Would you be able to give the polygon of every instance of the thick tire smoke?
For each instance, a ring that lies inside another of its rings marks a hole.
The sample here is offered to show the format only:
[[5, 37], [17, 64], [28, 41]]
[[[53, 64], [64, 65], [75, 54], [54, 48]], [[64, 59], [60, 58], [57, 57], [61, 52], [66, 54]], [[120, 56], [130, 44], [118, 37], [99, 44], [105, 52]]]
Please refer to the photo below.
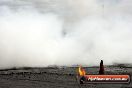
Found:
[[117, 62], [120, 63], [132, 63], [131, 57], [132, 47], [132, 29], [131, 31], [132, 26], [131, 24], [132, 22], [131, 17], [132, 11], [130, 10], [132, 1], [128, 0], [82, 0], [50, 0], [1, 0], [0, 3], [0, 68], [17, 67], [29, 66], [34, 67], [39, 67], [51, 65], [75, 65], [79, 64], [91, 66], [89, 65], [99, 65], [98, 61], [99, 62], [102, 58], [106, 64], [112, 64]]

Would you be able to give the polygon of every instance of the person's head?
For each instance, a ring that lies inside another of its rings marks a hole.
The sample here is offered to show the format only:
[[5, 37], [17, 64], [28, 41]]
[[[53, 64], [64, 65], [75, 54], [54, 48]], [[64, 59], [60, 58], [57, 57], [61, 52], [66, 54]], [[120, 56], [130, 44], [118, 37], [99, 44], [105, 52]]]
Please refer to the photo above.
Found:
[[103, 64], [103, 60], [101, 60], [101, 64]]

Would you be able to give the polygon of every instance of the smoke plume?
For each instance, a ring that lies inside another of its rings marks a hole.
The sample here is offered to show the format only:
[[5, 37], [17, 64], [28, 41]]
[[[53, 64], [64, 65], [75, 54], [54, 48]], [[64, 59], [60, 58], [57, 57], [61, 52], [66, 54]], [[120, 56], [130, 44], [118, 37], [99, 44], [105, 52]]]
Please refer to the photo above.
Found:
[[34, 67], [41, 67], [51, 65], [75, 65], [79, 64], [86, 65], [98, 65], [100, 60], [103, 59], [105, 64], [111, 64], [116, 62], [121, 63], [132, 63], [132, 54], [131, 56], [132, 48], [132, 10], [129, 8], [132, 8], [132, 0], [0, 0], [0, 68], [19, 67], [27, 66]]

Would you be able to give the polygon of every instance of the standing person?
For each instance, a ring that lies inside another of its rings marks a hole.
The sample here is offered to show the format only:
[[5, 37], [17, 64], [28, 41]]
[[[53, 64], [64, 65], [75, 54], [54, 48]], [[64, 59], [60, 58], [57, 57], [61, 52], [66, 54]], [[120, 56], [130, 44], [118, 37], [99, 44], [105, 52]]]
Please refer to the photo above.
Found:
[[100, 65], [99, 74], [102, 75], [104, 74], [104, 69], [103, 60], [101, 60]]

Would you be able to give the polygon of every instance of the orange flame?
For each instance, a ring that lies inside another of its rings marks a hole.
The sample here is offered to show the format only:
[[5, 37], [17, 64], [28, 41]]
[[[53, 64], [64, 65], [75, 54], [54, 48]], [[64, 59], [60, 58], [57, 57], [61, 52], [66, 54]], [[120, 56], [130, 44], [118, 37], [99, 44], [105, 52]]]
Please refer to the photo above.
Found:
[[78, 70], [79, 72], [80, 77], [81, 76], [83, 76], [87, 73], [86, 72], [80, 65]]

